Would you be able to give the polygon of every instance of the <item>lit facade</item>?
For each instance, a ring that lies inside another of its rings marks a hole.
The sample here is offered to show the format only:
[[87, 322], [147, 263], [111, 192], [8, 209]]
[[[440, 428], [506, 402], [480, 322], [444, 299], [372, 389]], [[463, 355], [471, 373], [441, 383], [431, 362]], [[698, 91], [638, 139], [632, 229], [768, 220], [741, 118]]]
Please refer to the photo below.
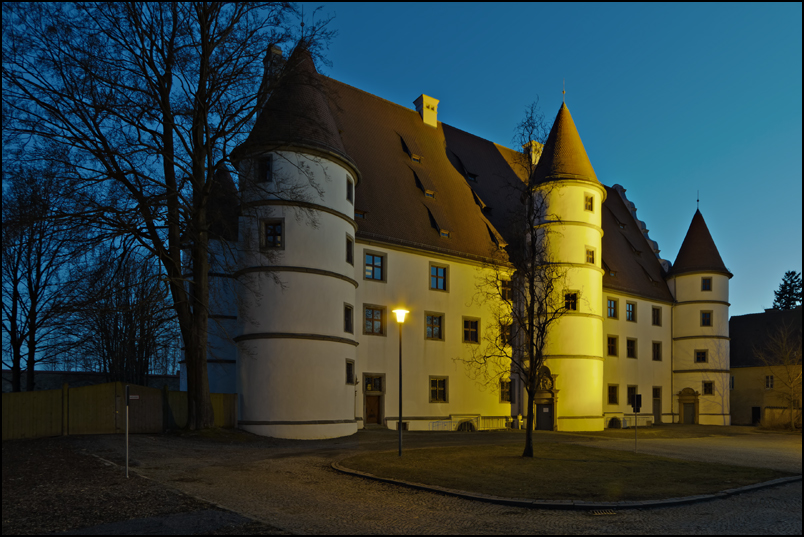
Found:
[[[343, 437], [371, 424], [397, 428], [399, 331], [391, 311], [400, 306], [410, 311], [403, 327], [404, 422], [410, 430], [453, 430], [459, 427], [500, 428], [526, 413], [526, 395], [520, 381], [505, 374], [489, 383], [463, 362], [502, 330], [494, 316], [499, 304], [478, 299], [478, 281], [488, 274], [490, 253], [506, 236], [506, 214], [517, 207], [509, 188], [521, 188], [526, 177], [516, 170], [516, 152], [437, 121], [438, 100], [422, 95], [413, 111], [316, 74], [309, 55], [298, 49], [287, 62], [289, 86], [272, 94], [247, 141], [231, 157], [238, 170], [237, 240], [221, 241], [220, 263], [214, 266], [211, 338], [210, 381], [211, 391], [238, 392], [240, 427], [258, 434], [287, 438]], [[556, 220], [543, 225], [555, 232], [553, 256], [567, 268], [566, 287], [580, 297], [576, 308], [560, 319], [549, 339], [546, 363], [551, 375], [536, 395], [538, 429], [592, 431], [633, 419], [630, 403], [635, 394], [642, 394], [642, 416], [649, 421], [729, 424], [728, 373], [728, 273], [699, 212], [695, 217], [674, 265], [663, 259], [621, 186], [606, 187], [598, 181], [566, 105], [562, 105], [535, 172]]]

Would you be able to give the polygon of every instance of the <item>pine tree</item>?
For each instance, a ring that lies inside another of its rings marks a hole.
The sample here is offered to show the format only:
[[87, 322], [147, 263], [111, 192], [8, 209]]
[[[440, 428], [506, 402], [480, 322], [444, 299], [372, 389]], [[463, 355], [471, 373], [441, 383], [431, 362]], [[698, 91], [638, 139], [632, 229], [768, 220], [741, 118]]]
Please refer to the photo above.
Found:
[[773, 309], [788, 310], [794, 308], [802, 303], [802, 285], [801, 274], [794, 271], [787, 271], [784, 276], [778, 290], [774, 291], [774, 300]]

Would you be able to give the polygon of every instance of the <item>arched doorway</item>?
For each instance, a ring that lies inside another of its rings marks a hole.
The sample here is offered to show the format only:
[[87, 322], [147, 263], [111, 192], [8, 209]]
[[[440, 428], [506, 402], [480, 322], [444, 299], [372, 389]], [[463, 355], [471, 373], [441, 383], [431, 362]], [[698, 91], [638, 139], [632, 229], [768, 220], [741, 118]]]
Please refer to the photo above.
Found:
[[698, 424], [699, 403], [698, 399], [699, 393], [691, 388], [684, 388], [678, 393], [679, 411], [679, 415], [680, 419], [679, 423], [684, 424]]
[[536, 430], [547, 430], [551, 431], [556, 430], [556, 418], [555, 405], [557, 397], [557, 391], [555, 388], [555, 379], [547, 366], [543, 366], [540, 371], [537, 389], [534, 395], [534, 414], [535, 412], [534, 426]]

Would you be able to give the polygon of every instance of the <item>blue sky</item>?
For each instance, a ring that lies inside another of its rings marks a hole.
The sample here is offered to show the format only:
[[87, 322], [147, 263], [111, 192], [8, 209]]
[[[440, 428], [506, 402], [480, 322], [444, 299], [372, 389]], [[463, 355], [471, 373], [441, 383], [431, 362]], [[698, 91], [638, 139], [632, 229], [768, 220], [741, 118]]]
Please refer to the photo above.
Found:
[[[510, 148], [514, 129], [528, 104], [538, 97], [545, 115], [552, 121], [561, 103], [562, 80], [566, 80], [566, 101], [599, 179], [606, 185], [622, 184], [662, 250], [661, 255], [673, 262], [696, 209], [696, 191], [700, 191], [700, 208], [727, 267], [735, 274], [731, 282], [731, 315], [758, 312], [772, 304], [773, 294], [786, 270], [802, 270], [802, 4], [500, 4], [417, 4], [327, 3], [321, 13], [336, 15], [330, 26], [339, 32], [326, 55], [333, 66], [322, 66], [322, 73], [411, 109], [413, 100], [423, 92], [440, 100], [439, 120]], [[304, 4], [307, 16], [317, 4]]]

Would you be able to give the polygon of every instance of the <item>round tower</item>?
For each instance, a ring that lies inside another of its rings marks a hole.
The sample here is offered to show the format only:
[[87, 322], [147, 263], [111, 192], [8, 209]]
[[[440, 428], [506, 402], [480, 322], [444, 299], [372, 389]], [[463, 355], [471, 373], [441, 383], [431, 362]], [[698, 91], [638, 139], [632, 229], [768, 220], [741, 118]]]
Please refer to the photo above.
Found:
[[563, 301], [567, 311], [552, 327], [547, 340], [545, 363], [555, 380], [555, 429], [562, 431], [587, 431], [603, 429], [603, 332], [601, 246], [602, 235], [601, 210], [607, 193], [598, 180], [589, 160], [568, 108], [562, 103], [531, 180], [539, 194], [536, 204], [542, 205], [543, 222], [540, 227], [544, 230], [549, 262], [559, 264], [562, 276], [555, 284], [559, 302]]
[[275, 89], [260, 114], [248, 139], [233, 155], [241, 175], [242, 204], [240, 226], [240, 267], [235, 275], [239, 284], [238, 381], [240, 424], [246, 430], [266, 436], [303, 439], [340, 437], [356, 432], [355, 407], [355, 385], [357, 376], [355, 328], [356, 292], [353, 252], [356, 225], [354, 221], [354, 196], [360, 173], [346, 152], [309, 52], [300, 44], [288, 59]]
[[675, 422], [689, 424], [730, 425], [729, 386], [729, 281], [732, 276], [724, 264], [701, 213], [697, 210], [674, 263], [668, 275], [668, 285], [676, 300], [672, 321], [673, 345], [673, 385]]

